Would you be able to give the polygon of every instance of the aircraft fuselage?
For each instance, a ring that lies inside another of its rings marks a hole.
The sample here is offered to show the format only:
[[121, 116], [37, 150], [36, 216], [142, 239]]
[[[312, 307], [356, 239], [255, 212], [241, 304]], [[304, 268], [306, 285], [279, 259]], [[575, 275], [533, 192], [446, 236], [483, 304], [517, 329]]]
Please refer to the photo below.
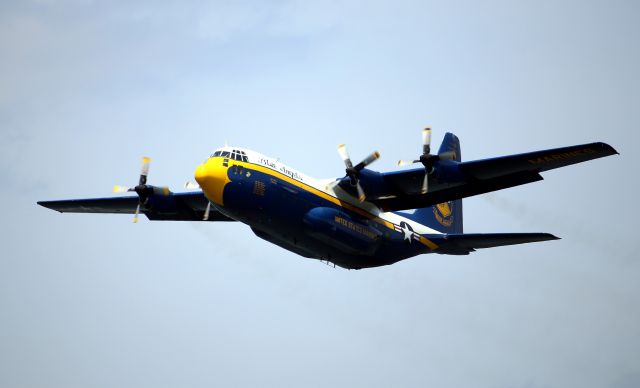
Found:
[[394, 213], [383, 213], [376, 207], [366, 202], [362, 203], [339, 187], [332, 187], [333, 180], [320, 181], [309, 177], [272, 159], [247, 150], [230, 149], [218, 151], [196, 170], [196, 178], [207, 197], [219, 212], [231, 218], [249, 225], [256, 235], [281, 247], [305, 257], [328, 261], [345, 268], [356, 269], [385, 265], [436, 249], [437, 245], [419, 234], [438, 232]]

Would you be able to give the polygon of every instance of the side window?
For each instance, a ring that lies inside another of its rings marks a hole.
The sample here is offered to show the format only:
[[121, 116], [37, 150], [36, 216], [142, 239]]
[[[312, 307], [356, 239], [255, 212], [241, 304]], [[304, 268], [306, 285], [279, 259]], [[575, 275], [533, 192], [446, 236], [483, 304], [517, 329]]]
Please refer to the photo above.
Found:
[[213, 154], [213, 158], [214, 157], [220, 156], [221, 152], [222, 151], [217, 151]]
[[221, 156], [227, 158], [229, 158], [230, 154], [228, 151], [223, 151], [222, 153], [221, 151]]

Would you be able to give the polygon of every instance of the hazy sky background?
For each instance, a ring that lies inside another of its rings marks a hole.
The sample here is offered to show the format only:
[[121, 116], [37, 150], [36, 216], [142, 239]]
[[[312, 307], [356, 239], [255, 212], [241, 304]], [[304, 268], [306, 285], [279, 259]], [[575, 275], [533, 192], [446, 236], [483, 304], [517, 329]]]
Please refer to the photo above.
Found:
[[[637, 246], [640, 91], [640, 7], [636, 1], [490, 2], [365, 1], [109, 2], [44, 0], [0, 3], [0, 193], [3, 220], [0, 224], [0, 387], [209, 387], [213, 386], [412, 387], [639, 387], [640, 383], [640, 269]], [[466, 257], [424, 255], [387, 267], [358, 271], [336, 269], [297, 256], [254, 237], [243, 224], [141, 222], [135, 226], [128, 216], [59, 214], [35, 205], [38, 200], [108, 196], [113, 184], [135, 184], [143, 154], [153, 157], [149, 182], [179, 190], [200, 162], [224, 142], [255, 149], [320, 179], [344, 173], [335, 146], [346, 142], [354, 160], [377, 148], [383, 156], [372, 168], [390, 170], [397, 159], [416, 157], [420, 151], [420, 129], [433, 124], [436, 146], [448, 130], [460, 136], [464, 161], [601, 140], [613, 145], [622, 155], [549, 172], [542, 182], [465, 200], [465, 232], [551, 232], [563, 240], [481, 251]]]

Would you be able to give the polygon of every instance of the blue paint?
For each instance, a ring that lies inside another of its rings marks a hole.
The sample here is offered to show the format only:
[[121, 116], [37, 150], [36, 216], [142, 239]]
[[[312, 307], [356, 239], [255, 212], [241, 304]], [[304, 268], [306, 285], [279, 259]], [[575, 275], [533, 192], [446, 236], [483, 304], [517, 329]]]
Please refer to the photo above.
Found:
[[[402, 232], [392, 230], [374, 221], [291, 184], [283, 180], [250, 168], [231, 165], [228, 170], [228, 176], [231, 182], [226, 185], [223, 196], [224, 207], [215, 206], [219, 212], [229, 217], [249, 225], [258, 236], [303, 256], [330, 261], [341, 267], [356, 269], [386, 265], [420, 254], [430, 252], [429, 248], [415, 240], [411, 241], [407, 240]], [[264, 184], [264, 191], [260, 190], [256, 191], [256, 187]]]

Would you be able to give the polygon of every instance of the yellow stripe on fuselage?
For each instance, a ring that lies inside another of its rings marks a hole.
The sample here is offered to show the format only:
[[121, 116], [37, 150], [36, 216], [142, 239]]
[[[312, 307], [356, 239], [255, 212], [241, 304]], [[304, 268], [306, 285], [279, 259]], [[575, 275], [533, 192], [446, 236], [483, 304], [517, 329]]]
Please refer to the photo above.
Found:
[[[395, 231], [394, 224], [375, 215], [361, 208], [355, 206], [331, 195], [312, 186], [294, 179], [280, 172], [267, 167], [252, 163], [239, 161], [231, 159], [229, 161], [230, 167], [238, 166], [264, 173], [287, 182], [299, 188], [337, 205], [374, 221], [390, 229]], [[420, 242], [432, 250], [437, 249], [439, 245], [420, 235]]]

